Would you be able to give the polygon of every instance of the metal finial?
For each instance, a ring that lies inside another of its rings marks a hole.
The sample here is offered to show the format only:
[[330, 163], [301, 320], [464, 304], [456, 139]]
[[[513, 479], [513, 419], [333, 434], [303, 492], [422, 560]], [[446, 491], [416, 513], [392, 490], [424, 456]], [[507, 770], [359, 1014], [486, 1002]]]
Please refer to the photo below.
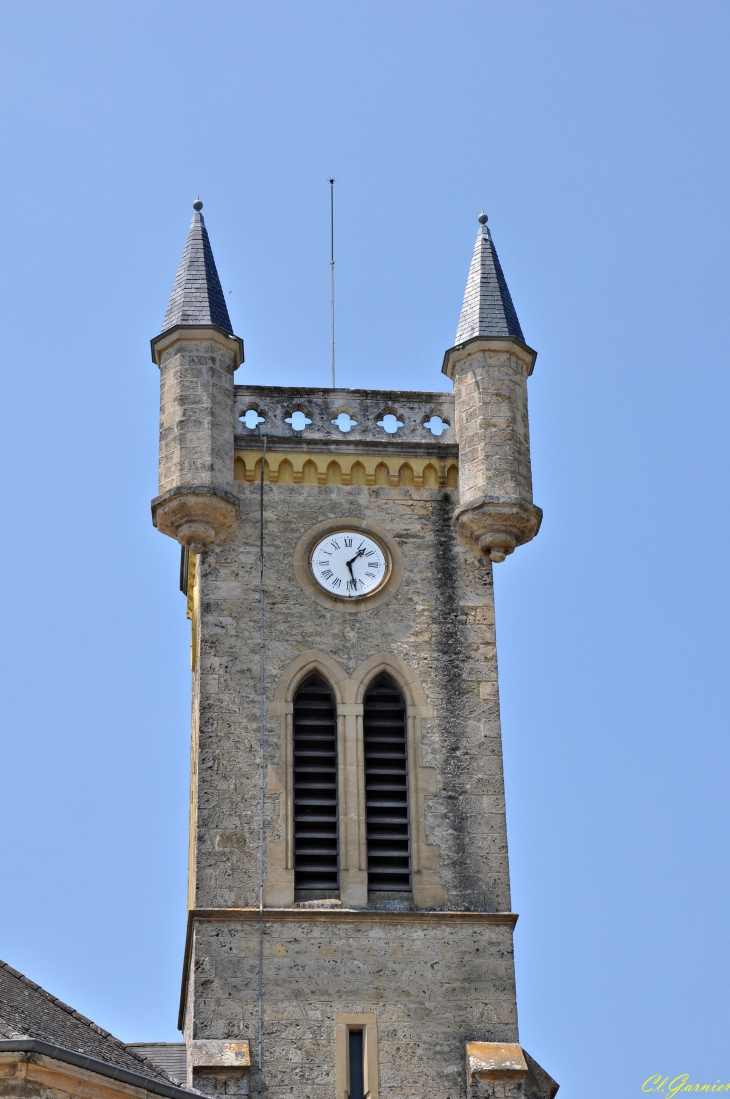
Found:
[[483, 209], [478, 218], [478, 222], [482, 225], [486, 225], [488, 218]]
[[193, 209], [197, 212], [201, 211], [203, 207], [203, 203], [198, 196], [192, 205], [193, 205]]

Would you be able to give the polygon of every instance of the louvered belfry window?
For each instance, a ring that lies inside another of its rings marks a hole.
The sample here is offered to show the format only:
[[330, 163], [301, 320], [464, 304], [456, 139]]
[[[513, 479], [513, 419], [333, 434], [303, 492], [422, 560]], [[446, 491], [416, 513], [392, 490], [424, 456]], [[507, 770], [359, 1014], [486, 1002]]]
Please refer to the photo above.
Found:
[[320, 676], [311, 674], [299, 687], [294, 698], [294, 859], [296, 890], [338, 890], [338, 831], [336, 713], [332, 691]]
[[368, 860], [368, 888], [372, 891], [407, 891], [411, 890], [407, 765], [406, 712], [404, 700], [399, 690], [389, 678], [383, 675], [373, 682], [365, 695], [363, 726], [365, 766], [367, 846]]

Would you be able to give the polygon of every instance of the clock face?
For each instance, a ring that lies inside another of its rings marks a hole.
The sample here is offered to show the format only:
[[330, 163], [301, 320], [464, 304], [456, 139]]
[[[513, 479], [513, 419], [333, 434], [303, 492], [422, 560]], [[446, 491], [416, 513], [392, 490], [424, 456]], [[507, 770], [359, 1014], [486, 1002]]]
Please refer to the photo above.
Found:
[[373, 538], [354, 531], [342, 530], [329, 534], [316, 543], [311, 555], [311, 571], [318, 585], [329, 594], [352, 599], [362, 598], [372, 594], [382, 586], [389, 572], [389, 562], [383, 547]]

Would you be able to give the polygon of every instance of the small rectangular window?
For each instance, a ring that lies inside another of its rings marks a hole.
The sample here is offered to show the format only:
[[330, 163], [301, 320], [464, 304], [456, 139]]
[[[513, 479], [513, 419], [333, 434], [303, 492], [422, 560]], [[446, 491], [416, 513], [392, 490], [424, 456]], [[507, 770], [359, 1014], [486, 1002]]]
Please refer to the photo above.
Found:
[[377, 1034], [376, 1015], [368, 1013], [359, 1015], [336, 1014], [335, 1019], [335, 1083], [336, 1099], [379, 1099]]
[[363, 1030], [349, 1029], [349, 1099], [364, 1099], [364, 1072], [363, 1055], [364, 1051]]
[[190, 552], [187, 547], [181, 546], [180, 574], [180, 590], [184, 595], [188, 595], [189, 574], [190, 556]]

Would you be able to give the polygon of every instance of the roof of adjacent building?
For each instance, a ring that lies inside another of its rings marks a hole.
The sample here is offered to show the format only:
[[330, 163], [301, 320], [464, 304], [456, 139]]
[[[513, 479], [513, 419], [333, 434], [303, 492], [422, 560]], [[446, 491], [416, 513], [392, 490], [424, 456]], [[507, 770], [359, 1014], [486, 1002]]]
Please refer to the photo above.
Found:
[[151, 1061], [133, 1052], [121, 1041], [5, 963], [0, 961], [0, 1039], [36, 1039], [95, 1059], [150, 1079], [178, 1085], [168, 1074]]
[[201, 211], [203, 204], [198, 198], [193, 205], [194, 213], [163, 322], [161, 333], [177, 325], [215, 325], [228, 333], [233, 333], [228, 311], [214, 259], [209, 238]]
[[127, 1047], [138, 1055], [148, 1059], [166, 1072], [172, 1079], [177, 1081], [184, 1086], [187, 1078], [187, 1049], [184, 1042], [156, 1042], [152, 1043], [129, 1043]]
[[481, 336], [515, 337], [523, 341], [523, 334], [487, 223], [487, 217], [483, 212], [479, 218], [479, 227], [466, 287], [455, 343], [459, 345], [474, 337]]

